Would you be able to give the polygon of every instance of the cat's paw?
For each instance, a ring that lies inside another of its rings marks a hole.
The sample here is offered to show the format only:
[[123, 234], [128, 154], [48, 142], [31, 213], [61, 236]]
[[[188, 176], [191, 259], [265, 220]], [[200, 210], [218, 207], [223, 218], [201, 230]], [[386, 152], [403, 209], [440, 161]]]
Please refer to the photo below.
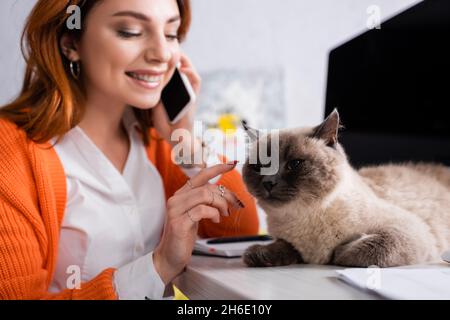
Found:
[[274, 265], [272, 261], [271, 260], [271, 256], [270, 251], [267, 247], [269, 246], [257, 245], [253, 245], [246, 250], [243, 256], [243, 260], [246, 265], [250, 267], [270, 267]]
[[352, 267], [367, 267], [371, 266], [388, 267], [405, 264], [407, 264], [407, 260], [404, 259], [401, 249], [398, 244], [398, 240], [394, 232], [380, 231], [379, 232], [370, 234], [363, 234], [356, 237], [350, 241], [335, 248], [332, 261], [333, 264], [338, 265]]
[[248, 248], [244, 253], [243, 260], [246, 265], [250, 267], [263, 267], [282, 266], [294, 264], [303, 262], [301, 255], [291, 244], [281, 239], [277, 239], [274, 243], [267, 245], [254, 245]]

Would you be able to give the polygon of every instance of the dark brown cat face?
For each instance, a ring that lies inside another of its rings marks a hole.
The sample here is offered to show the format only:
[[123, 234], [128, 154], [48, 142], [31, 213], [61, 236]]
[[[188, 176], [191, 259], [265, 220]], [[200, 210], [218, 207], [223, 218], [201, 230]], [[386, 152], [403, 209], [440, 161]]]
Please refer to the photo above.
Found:
[[[279, 146], [278, 150], [279, 160], [279, 169], [274, 174], [268, 175], [261, 174], [262, 163], [249, 163], [250, 156], [243, 168], [243, 177], [249, 191], [258, 199], [260, 203], [272, 206], [280, 206], [295, 200], [305, 204], [321, 199], [332, 191], [339, 180], [340, 167], [347, 161], [344, 151], [337, 141], [337, 133], [339, 126], [339, 116], [336, 110], [319, 126], [312, 128], [295, 129], [283, 130], [279, 132]], [[269, 145], [270, 155], [277, 151]], [[256, 148], [251, 148], [250, 152], [255, 152]]]

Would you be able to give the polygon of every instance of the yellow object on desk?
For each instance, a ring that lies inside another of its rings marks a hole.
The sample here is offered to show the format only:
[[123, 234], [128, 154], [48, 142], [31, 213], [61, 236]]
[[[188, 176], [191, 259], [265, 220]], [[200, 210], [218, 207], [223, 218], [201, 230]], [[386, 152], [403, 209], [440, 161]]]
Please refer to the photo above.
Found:
[[189, 298], [184, 295], [176, 286], [173, 286], [175, 295], [174, 296], [174, 300], [189, 300]]

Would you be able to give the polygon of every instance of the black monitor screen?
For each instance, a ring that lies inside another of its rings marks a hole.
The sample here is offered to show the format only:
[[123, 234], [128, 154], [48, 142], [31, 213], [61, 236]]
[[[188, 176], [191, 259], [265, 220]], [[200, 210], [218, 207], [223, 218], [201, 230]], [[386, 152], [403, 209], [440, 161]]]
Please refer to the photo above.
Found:
[[341, 141], [349, 154], [351, 161], [357, 165], [386, 162], [417, 161], [435, 161], [450, 164], [450, 0], [426, 0], [381, 24], [381, 28], [368, 31], [336, 48], [330, 52], [329, 61], [326, 103], [326, 114], [330, 113], [334, 108], [338, 108], [345, 129], [341, 133]]

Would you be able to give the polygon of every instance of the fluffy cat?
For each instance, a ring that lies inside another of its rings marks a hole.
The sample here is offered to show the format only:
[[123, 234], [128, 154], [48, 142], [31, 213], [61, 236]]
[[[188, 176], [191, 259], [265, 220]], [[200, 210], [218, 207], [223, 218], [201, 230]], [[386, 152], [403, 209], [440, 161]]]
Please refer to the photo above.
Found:
[[[339, 115], [336, 109], [320, 126], [309, 128], [279, 130], [279, 171], [272, 175], [260, 175], [261, 164], [250, 164], [248, 159], [243, 167], [243, 177], [247, 187], [267, 214], [268, 231], [277, 241], [267, 246], [252, 246], [244, 254], [244, 262], [250, 267], [261, 267], [285, 265], [297, 263], [328, 264], [359, 267], [376, 266], [383, 267], [416, 264], [439, 259], [442, 252], [450, 248], [450, 168], [436, 164], [413, 164], [372, 166], [356, 170], [351, 167], [342, 146], [338, 143]], [[256, 154], [258, 142], [270, 142], [271, 134], [259, 136], [250, 147], [250, 152]]]

